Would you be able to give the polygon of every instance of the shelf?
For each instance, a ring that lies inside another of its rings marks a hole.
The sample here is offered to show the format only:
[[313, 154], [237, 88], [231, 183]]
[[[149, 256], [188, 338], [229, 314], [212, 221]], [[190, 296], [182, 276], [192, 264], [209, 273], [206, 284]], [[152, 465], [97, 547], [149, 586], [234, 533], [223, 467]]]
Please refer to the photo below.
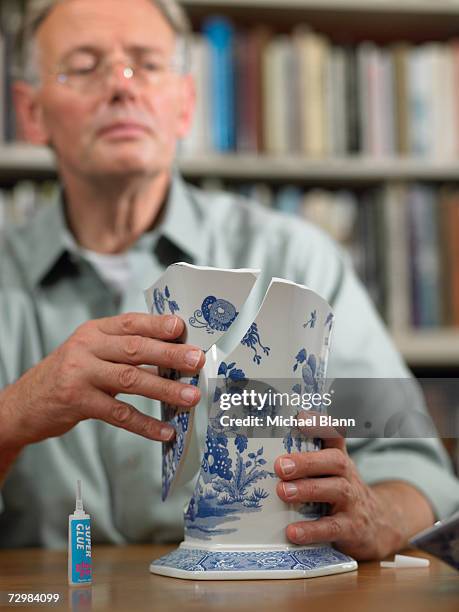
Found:
[[459, 368], [459, 330], [453, 329], [440, 330], [396, 333], [392, 334], [396, 345], [405, 359], [411, 367], [433, 367], [438, 366], [455, 367]]
[[27, 145], [4, 145], [0, 147], [0, 178], [5, 179], [12, 179], [28, 177], [35, 178], [39, 178], [55, 174], [55, 166], [52, 153], [46, 148], [38, 147]]
[[218, 155], [181, 160], [180, 168], [187, 177], [212, 176], [230, 179], [291, 181], [308, 182], [368, 183], [392, 180], [413, 180], [452, 181], [459, 180], [459, 161], [438, 163], [408, 159], [398, 159], [378, 160], [359, 157], [339, 159], [313, 160], [296, 156], [286, 156]]
[[360, 40], [370, 39], [381, 42], [388, 42], [406, 38], [414, 42], [433, 40], [445, 40], [458, 35], [459, 1], [453, 0], [287, 0], [181, 0], [195, 25], [207, 15], [219, 13], [225, 14], [241, 24], [249, 25], [261, 20], [272, 25], [274, 29], [287, 30], [299, 22], [306, 22], [313, 28], [330, 35], [334, 40], [344, 42], [356, 42]]
[[415, 14], [424, 13], [437, 15], [441, 14], [448, 15], [459, 15], [459, 2], [455, 0], [403, 0], [402, 2], [395, 0], [284, 0], [276, 0], [181, 0], [181, 4], [190, 9], [197, 7], [211, 7], [215, 10], [231, 8], [247, 9], [258, 8], [275, 9], [279, 10], [300, 9], [306, 11], [311, 10], [324, 12], [347, 11], [366, 13], [378, 13], [385, 12], [399, 14]]
[[[229, 180], [265, 181], [291, 181], [309, 183], [343, 183], [360, 184], [404, 180], [459, 181], [459, 160], [440, 162], [433, 162], [403, 158], [397, 159], [372, 159], [361, 157], [343, 159], [313, 160], [296, 156], [265, 156], [229, 154], [227, 155], [198, 155], [180, 160], [179, 165], [185, 177], [196, 180], [202, 177], [218, 177]], [[51, 176], [55, 173], [53, 156], [47, 149], [25, 145], [0, 146], [0, 178], [13, 179], [28, 176], [33, 178]]]

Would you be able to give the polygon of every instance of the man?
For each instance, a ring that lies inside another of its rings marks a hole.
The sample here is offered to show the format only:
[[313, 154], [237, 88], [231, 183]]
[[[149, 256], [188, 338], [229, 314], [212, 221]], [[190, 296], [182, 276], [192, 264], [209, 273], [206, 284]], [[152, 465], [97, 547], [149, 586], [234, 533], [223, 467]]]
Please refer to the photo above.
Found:
[[[16, 85], [17, 110], [28, 141], [53, 146], [65, 195], [25, 228], [13, 230], [5, 237], [0, 266], [0, 480], [4, 507], [0, 517], [0, 546], [63, 546], [76, 477], [84, 479], [88, 511], [93, 515], [95, 542], [162, 541], [181, 538], [183, 502], [191, 495], [188, 487], [163, 505], [160, 501], [160, 440], [169, 440], [175, 432], [157, 420], [159, 399], [192, 409], [199, 401], [199, 392], [193, 387], [159, 378], [155, 366], [171, 366], [192, 374], [203, 368], [204, 356], [197, 348], [170, 343], [182, 334], [184, 323], [177, 317], [144, 315], [142, 292], [170, 263], [181, 260], [222, 267], [260, 267], [263, 272], [238, 328], [243, 332], [273, 275], [308, 284], [332, 303], [336, 317], [330, 376], [406, 378], [408, 374], [356, 278], [336, 246], [308, 224], [266, 212], [226, 194], [209, 196], [185, 184], [173, 169], [176, 144], [190, 129], [194, 102], [193, 82], [181, 63], [186, 22], [174, 1], [130, 0], [128, 9], [124, 0], [65, 0], [44, 2], [29, 33], [28, 79]], [[329, 541], [358, 559], [381, 558], [403, 547], [411, 535], [455, 510], [459, 498], [457, 481], [450, 472], [439, 440], [356, 440], [349, 442], [352, 461], [342, 438], [326, 440], [323, 451], [281, 456], [275, 465], [282, 500], [329, 502], [331, 515], [314, 522], [290, 524], [286, 535], [294, 544]], [[378, 410], [385, 411], [393, 398], [379, 398]], [[408, 400], [424, 411], [421, 400], [415, 395]]]

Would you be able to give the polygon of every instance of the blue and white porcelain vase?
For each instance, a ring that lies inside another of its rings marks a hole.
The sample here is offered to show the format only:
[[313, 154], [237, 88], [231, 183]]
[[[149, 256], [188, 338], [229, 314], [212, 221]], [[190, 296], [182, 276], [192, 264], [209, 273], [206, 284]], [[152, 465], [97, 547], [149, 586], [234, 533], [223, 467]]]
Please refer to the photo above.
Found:
[[[273, 469], [276, 458], [284, 453], [319, 450], [320, 440], [305, 439], [296, 429], [267, 426], [267, 417], [285, 416], [285, 407], [276, 402], [265, 401], [264, 406], [243, 406], [235, 418], [255, 413], [265, 425], [240, 428], [227, 425], [232, 412], [228, 410], [226, 422], [222, 423], [222, 397], [234, 399], [247, 386], [261, 390], [266, 398], [273, 398], [272, 393], [289, 391], [299, 396], [323, 393], [333, 318], [331, 308], [319, 295], [303, 286], [279, 279], [273, 279], [255, 319], [235, 349], [224, 356], [214, 342], [207, 343], [206, 365], [198, 380], [207, 410], [207, 427], [200, 436], [196, 434], [193, 439], [199, 447], [200, 465], [189, 466], [177, 477], [177, 469], [172, 469], [172, 481], [184, 483], [184, 476], [197, 479], [193, 495], [184, 513], [185, 540], [175, 551], [152, 562], [150, 572], [173, 577], [206, 580], [303, 578], [351, 571], [357, 568], [355, 560], [333, 548], [330, 544], [299, 546], [288, 541], [285, 534], [286, 527], [293, 522], [318, 519], [324, 512], [323, 504], [286, 504], [277, 496], [276, 487], [279, 480]], [[201, 307], [186, 319], [188, 326], [201, 325], [204, 330], [208, 319], [204, 303], [216, 303], [199, 296]], [[186, 450], [182, 448], [179, 462], [184, 463], [191, 441]], [[148, 305], [154, 304], [154, 288], [149, 291]], [[240, 301], [236, 308], [225, 311], [236, 313], [244, 304]], [[245, 277], [232, 274], [232, 284]], [[226, 333], [221, 322], [219, 333]], [[166, 474], [166, 482], [171, 480], [170, 474]]]

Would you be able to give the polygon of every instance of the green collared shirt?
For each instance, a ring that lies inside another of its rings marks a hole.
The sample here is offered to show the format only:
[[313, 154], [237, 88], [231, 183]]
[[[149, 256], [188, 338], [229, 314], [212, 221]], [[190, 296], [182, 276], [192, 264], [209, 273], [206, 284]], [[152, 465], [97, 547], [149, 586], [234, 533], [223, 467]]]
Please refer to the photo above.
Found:
[[[0, 389], [16, 380], [69, 337], [78, 326], [88, 320], [129, 311], [146, 312], [143, 290], [154, 282], [169, 264], [179, 261], [226, 268], [252, 267], [261, 269], [261, 277], [235, 325], [241, 336], [247, 330], [273, 275], [308, 285], [331, 303], [335, 313], [335, 326], [329, 366], [330, 377], [403, 379], [410, 376], [342, 251], [322, 232], [301, 220], [271, 212], [229, 193], [205, 193], [183, 182], [179, 176], [174, 174], [164, 216], [153, 232], [145, 234], [127, 253], [134, 272], [120, 299], [85, 259], [69, 251], [61, 199], [40, 212], [27, 226], [9, 229], [0, 242]], [[191, 493], [191, 484], [182, 488], [171, 500], [160, 502], [161, 445], [97, 421], [85, 421], [63, 436], [26, 447], [10, 471], [0, 494], [0, 547], [39, 545], [56, 548], [66, 546], [67, 517], [73, 510], [77, 477], [83, 479], [86, 510], [92, 515], [93, 541], [118, 543], [180, 540], [183, 534], [183, 508]], [[438, 439], [368, 439], [349, 439], [348, 446], [363, 478], [369, 483], [395, 479], [410, 482], [425, 494], [440, 519], [459, 508], [459, 483], [452, 473], [445, 453]], [[383, 393], [381, 398], [364, 398], [382, 419], [393, 407], [394, 399]], [[159, 416], [159, 405], [139, 396], [127, 399], [145, 413]], [[421, 397], [415, 391], [408, 401], [421, 411], [425, 410]]]

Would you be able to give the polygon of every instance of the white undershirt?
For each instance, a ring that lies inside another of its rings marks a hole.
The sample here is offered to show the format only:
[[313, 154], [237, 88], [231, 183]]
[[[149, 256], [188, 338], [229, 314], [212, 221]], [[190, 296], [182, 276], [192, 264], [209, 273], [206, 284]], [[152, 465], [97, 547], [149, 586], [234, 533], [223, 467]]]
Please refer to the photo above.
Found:
[[129, 259], [127, 254], [106, 255], [97, 253], [86, 249], [80, 249], [81, 254], [88, 262], [92, 264], [102, 279], [118, 294], [122, 294], [131, 280], [132, 272]]
[[109, 286], [120, 296], [132, 280], [133, 271], [130, 260], [127, 253], [110, 255], [98, 253], [84, 248], [78, 245], [70, 232], [66, 232], [65, 237], [65, 242], [70, 251], [79, 255], [94, 267], [99, 275], [105, 283]]

